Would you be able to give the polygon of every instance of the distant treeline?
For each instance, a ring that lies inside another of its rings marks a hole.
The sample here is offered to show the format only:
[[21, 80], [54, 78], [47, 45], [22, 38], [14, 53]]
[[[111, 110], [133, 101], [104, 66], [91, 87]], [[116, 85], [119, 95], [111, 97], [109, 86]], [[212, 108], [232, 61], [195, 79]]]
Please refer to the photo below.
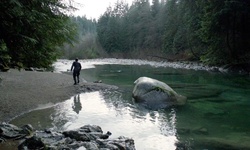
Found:
[[[216, 65], [233, 64], [249, 62], [250, 56], [250, 1], [242, 0], [219, 0], [215, 1], [207, 0], [153, 0], [151, 4], [148, 0], [135, 0], [131, 6], [122, 1], [118, 1], [115, 6], [107, 8], [106, 12], [101, 16], [97, 22], [94, 21], [91, 27], [96, 27], [96, 34], [91, 29], [92, 37], [83, 37], [80, 47], [88, 47], [88, 53], [96, 48], [99, 48], [91, 54], [98, 53], [98, 50], [102, 49], [110, 55], [114, 53], [128, 54], [132, 57], [138, 57], [148, 55], [163, 57], [165, 55], [169, 59], [179, 56], [183, 59], [188, 59], [199, 60], [205, 63]], [[82, 18], [77, 17], [76, 19], [78, 26], [83, 27], [81, 20], [86, 21]], [[90, 42], [96, 44], [100, 43], [100, 45], [95, 45], [89, 46]], [[90, 27], [78, 28], [81, 30], [89, 29]], [[89, 39], [90, 41], [85, 40], [85, 38]], [[95, 36], [98, 40], [96, 42]]]
[[66, 1], [56, 0], [37, 0], [33, 1], [21, 0], [0, 0], [0, 64], [9, 65], [44, 67], [51, 65], [53, 61], [60, 57], [72, 59], [76, 57], [83, 58], [88, 58], [107, 57], [114, 56], [128, 58], [137, 58], [156, 57], [176, 60], [179, 59], [198, 60], [208, 64], [219, 65], [230, 64], [249, 63], [250, 57], [250, 0], [153, 0], [151, 4], [148, 0], [136, 0], [130, 5], [121, 0], [117, 2], [114, 6], [108, 7], [104, 14], [102, 14], [98, 20], [86, 19], [86, 17], [74, 17], [67, 15], [75, 9], [73, 0]]
[[76, 25], [77, 29], [77, 33], [75, 39], [76, 39], [73, 43], [69, 44], [70, 43], [65, 43], [63, 47], [60, 48], [61, 52], [62, 50], [62, 54], [61, 58], [72, 59], [78, 58], [81, 59], [88, 58], [88, 59], [100, 57], [104, 54], [101, 53], [102, 49], [98, 41], [97, 37], [96, 28], [97, 22], [96, 20], [88, 19], [84, 16], [80, 17], [81, 16], [76, 17], [72, 16], [70, 18], [73, 24], [74, 23]]
[[98, 19], [97, 30], [98, 38], [102, 46], [107, 53], [118, 52], [141, 51], [146, 51], [147, 49], [158, 52], [162, 51], [171, 56], [182, 54], [209, 64], [214, 64], [218, 65], [249, 62], [250, 58], [250, 1], [246, 0], [160, 0], [153, 0], [151, 6], [149, 0], [135, 0], [131, 6], [121, 1], [117, 3], [115, 7], [106, 9], [108, 10]]

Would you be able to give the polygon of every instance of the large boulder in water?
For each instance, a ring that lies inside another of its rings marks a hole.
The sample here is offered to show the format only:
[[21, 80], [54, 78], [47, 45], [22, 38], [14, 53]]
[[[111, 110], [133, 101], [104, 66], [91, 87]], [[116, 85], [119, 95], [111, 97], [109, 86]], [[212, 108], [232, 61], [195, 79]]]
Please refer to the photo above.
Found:
[[133, 97], [135, 102], [140, 103], [149, 108], [154, 109], [164, 108], [176, 105], [184, 105], [186, 102], [186, 97], [181, 95], [179, 95], [170, 87], [165, 83], [148, 77], [140, 77], [134, 82], [135, 84], [133, 91], [132, 97]]

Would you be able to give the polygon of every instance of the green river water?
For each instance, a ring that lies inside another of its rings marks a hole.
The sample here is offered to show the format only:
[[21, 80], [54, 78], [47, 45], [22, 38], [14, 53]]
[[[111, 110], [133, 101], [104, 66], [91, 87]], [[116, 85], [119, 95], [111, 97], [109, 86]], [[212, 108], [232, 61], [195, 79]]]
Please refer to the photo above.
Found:
[[[85, 93], [81, 93], [62, 103], [51, 106], [42, 106], [38, 109], [17, 118], [10, 123], [18, 125], [30, 123], [37, 129], [49, 128], [57, 130], [66, 130], [78, 128], [86, 124], [93, 124], [100, 125], [104, 132], [111, 131], [113, 135], [109, 138], [117, 137], [121, 135], [133, 138], [135, 142], [136, 149], [141, 150], [164, 150], [185, 149], [195, 150], [250, 149], [250, 76], [245, 76], [224, 74], [217, 72], [198, 71], [183, 69], [175, 69], [167, 67], [156, 67], [148, 65], [100, 64], [92, 68], [86, 68], [81, 71], [81, 77], [87, 81], [92, 82], [101, 80], [103, 83], [116, 85], [120, 88], [115, 91], [109, 91]], [[178, 93], [187, 97], [187, 105], [159, 110], [152, 110], [145, 108], [133, 103], [131, 95], [134, 86], [133, 82], [140, 76], [147, 76], [165, 82]]]

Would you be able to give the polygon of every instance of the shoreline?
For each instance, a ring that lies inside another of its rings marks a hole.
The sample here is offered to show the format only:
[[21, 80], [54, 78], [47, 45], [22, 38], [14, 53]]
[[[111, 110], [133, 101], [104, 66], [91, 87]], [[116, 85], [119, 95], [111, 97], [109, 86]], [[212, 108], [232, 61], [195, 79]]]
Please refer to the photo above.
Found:
[[[51, 104], [52, 105], [62, 102], [68, 99], [77, 94], [85, 92], [98, 91], [108, 89], [117, 89], [118, 87], [112, 85], [108, 85], [101, 83], [80, 82], [80, 85], [73, 85], [73, 80], [71, 72], [67, 72], [59, 71], [62, 73], [50, 72], [27, 71], [23, 70], [19, 71], [16, 69], [11, 69], [6, 72], [0, 72], [0, 122], [8, 122], [12, 119], [18, 116], [38, 108], [40, 104], [41, 105]], [[219, 68], [208, 68], [200, 64], [198, 65], [194, 63], [169, 63], [167, 67], [189, 69], [210, 71], [221, 72]], [[110, 60], [105, 63], [114, 63], [111, 61], [116, 61], [123, 62], [128, 60], [120, 59], [106, 59]], [[125, 62], [129, 64], [135, 62], [133, 60]], [[146, 64], [144, 61], [140, 61], [141, 65]], [[154, 66], [155, 62], [148, 62], [153, 64]], [[166, 62], [162, 62], [164, 66]], [[192, 68], [196, 66], [199, 68]]]
[[117, 89], [118, 87], [112, 85], [108, 85], [101, 83], [80, 82], [80, 85], [73, 85], [73, 77], [68, 73], [39, 72], [35, 71], [27, 71], [23, 70], [19, 71], [15, 69], [11, 69], [7, 72], [0, 72], [0, 79], [1, 77], [0, 86], [0, 122], [8, 122], [17, 117], [38, 108], [39, 106], [44, 105], [53, 105], [64, 101], [79, 93], [97, 91], [108, 89]]
[[[147, 60], [139, 59], [130, 59], [110, 58], [104, 58], [98, 59], [85, 59], [79, 60], [82, 64], [82, 66], [86, 68], [83, 69], [93, 68], [95, 64], [109, 64], [130, 65], [149, 65], [155, 67], [169, 67], [175, 69], [183, 69], [199, 71], [215, 72], [224, 74], [245, 75], [250, 75], [250, 63], [248, 64], [229, 65], [223, 66], [209, 66], [197, 61], [174, 61], [176, 62], [162, 61]], [[62, 72], [68, 70], [72, 64], [72, 60], [64, 59], [58, 59], [58, 60], [53, 66], [57, 68], [56, 72]], [[86, 62], [86, 67], [85, 65]]]

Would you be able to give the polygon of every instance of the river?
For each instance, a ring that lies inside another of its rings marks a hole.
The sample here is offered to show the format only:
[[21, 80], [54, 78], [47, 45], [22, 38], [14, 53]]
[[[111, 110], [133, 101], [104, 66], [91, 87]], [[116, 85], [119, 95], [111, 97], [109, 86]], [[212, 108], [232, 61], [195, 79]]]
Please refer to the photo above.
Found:
[[[64, 102], [54, 105], [41, 106], [36, 110], [16, 118], [10, 122], [17, 125], [31, 123], [35, 129], [40, 129], [49, 128], [55, 130], [68, 130], [78, 128], [84, 125], [89, 124], [100, 125], [104, 132], [108, 131], [112, 132], [111, 139], [120, 136], [132, 137], [135, 141], [136, 150], [175, 150], [178, 144], [179, 149], [216, 149], [250, 149], [250, 112], [250, 76], [226, 74], [219, 72], [204, 71], [202, 67], [192, 66], [186, 67], [181, 66], [177, 63], [157, 62], [153, 62], [137, 60], [103, 59], [95, 60], [80, 60], [83, 67], [81, 74], [81, 82], [88, 82], [101, 81], [107, 84], [117, 85], [119, 89], [114, 91], [110, 91], [83, 93], [79, 94]], [[132, 99], [133, 81], [142, 76], [147, 76], [165, 82], [179, 94], [186, 96], [188, 100], [186, 105], [172, 108], [156, 110], [152, 110], [133, 103]], [[64, 60], [59, 60], [55, 65], [55, 71], [65, 71], [70, 68], [72, 61]]]

